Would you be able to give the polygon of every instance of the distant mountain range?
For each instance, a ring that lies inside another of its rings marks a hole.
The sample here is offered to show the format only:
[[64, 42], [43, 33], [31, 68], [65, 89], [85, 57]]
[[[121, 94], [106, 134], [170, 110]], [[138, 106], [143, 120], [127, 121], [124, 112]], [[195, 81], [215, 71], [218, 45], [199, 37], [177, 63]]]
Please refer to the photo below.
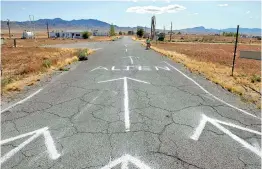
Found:
[[[45, 30], [46, 28], [46, 24], [48, 21], [50, 31], [55, 30], [61, 29], [66, 30], [78, 30], [97, 29], [103, 31], [108, 31], [110, 27], [110, 24], [99, 20], [93, 19], [84, 19], [67, 21], [60, 18], [57, 18], [53, 19], [40, 19], [35, 21], [34, 23], [36, 30]], [[173, 30], [176, 32], [180, 31], [180, 32], [192, 34], [217, 34], [223, 32], [236, 32], [236, 28], [218, 29], [208, 29], [202, 26], [199, 27], [189, 28], [177, 30]], [[20, 22], [16, 21], [15, 22], [11, 22], [10, 25], [11, 29], [22, 30], [29, 30], [31, 26], [32, 28], [30, 21], [24, 21]], [[261, 35], [261, 29], [259, 28], [240, 28], [240, 33], [243, 34], [257, 35]], [[126, 31], [133, 30], [135, 31], [137, 27], [120, 27], [116, 25], [115, 24], [116, 31]], [[4, 30], [8, 28], [7, 26], [7, 22], [5, 21], [1, 21], [2, 30]], [[148, 32], [149, 30], [150, 32], [150, 28], [146, 28]], [[168, 30], [165, 31], [168, 32]]]
[[[200, 27], [188, 28], [179, 30], [179, 31], [188, 33], [203, 34], [207, 34], [214, 33], [218, 34], [224, 32], [236, 32], [237, 30], [237, 28], [233, 28], [219, 29], [206, 29], [205, 27], [201, 26]], [[261, 35], [261, 29], [259, 28], [239, 28], [239, 32], [242, 34], [259, 35]]]

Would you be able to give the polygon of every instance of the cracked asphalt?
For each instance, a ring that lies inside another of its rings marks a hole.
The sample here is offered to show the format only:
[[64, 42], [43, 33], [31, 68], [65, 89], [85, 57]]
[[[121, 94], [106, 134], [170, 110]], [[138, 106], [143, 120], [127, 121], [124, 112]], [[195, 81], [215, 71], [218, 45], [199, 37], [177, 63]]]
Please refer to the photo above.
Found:
[[[42, 91], [25, 102], [1, 113], [1, 136], [3, 140], [40, 129], [44, 127], [48, 127], [57, 151], [61, 156], [54, 160], [49, 157], [43, 135], [37, 138], [24, 147], [1, 165], [2, 169], [18, 168], [23, 169], [99, 169], [105, 166], [110, 162], [126, 154], [130, 155], [140, 160], [152, 169], [258, 169], [261, 165], [261, 158], [257, 155], [211, 123], [207, 123], [198, 140], [190, 139], [200, 122], [202, 113], [211, 118], [261, 132], [260, 110], [256, 109], [254, 105], [244, 103], [239, 98], [207, 80], [202, 76], [190, 73], [183, 66], [172, 61], [151, 50], [147, 50], [138, 42], [133, 41], [127, 36], [117, 41], [96, 43], [94, 48], [101, 48], [89, 57], [88, 61], [78, 63], [77, 67], [44, 86]], [[128, 80], [128, 92], [130, 124], [130, 131], [125, 131], [125, 114], [123, 80], [101, 83], [97, 82], [123, 77], [128, 77], [148, 82], [149, 84]], [[253, 146], [256, 142], [261, 147], [261, 136], [238, 128], [222, 125], [237, 136]], [[188, 79], [168, 65], [163, 60], [180, 70], [198, 83], [215, 96], [258, 117], [254, 118], [222, 103], [206, 93]], [[1, 145], [1, 157], [18, 146], [30, 137], [25, 137], [8, 143]], [[169, 70], [160, 69], [158, 70], [154, 67], [168, 67]], [[133, 65], [127, 56], [133, 56]], [[128, 168], [137, 168], [133, 165], [129, 164]], [[121, 168], [120, 164], [113, 169]], [[100, 69], [92, 70], [100, 66]], [[128, 71], [126, 66], [130, 66]]]

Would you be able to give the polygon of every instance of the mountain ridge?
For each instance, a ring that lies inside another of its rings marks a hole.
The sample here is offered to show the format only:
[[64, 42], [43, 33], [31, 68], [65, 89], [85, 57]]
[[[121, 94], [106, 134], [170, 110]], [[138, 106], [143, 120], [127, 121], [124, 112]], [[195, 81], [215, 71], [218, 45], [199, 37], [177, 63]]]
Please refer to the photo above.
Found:
[[[46, 29], [46, 23], [48, 22], [50, 31], [51, 30], [64, 29], [66, 28], [71, 29], [92, 29], [105, 30], [109, 30], [110, 26], [110, 24], [106, 22], [98, 20], [99, 19], [82, 19], [64, 20], [60, 18], [56, 18], [52, 19], [41, 19], [37, 20], [34, 22], [36, 30], [37, 29]], [[214, 29], [216, 28], [206, 28], [203, 26], [197, 26], [199, 27], [188, 28], [176, 30], [173, 31], [179, 31], [184, 33], [195, 34], [217, 34], [223, 32], [236, 32], [236, 28]], [[31, 26], [30, 21], [15, 21], [10, 23], [11, 28], [15, 29], [19, 29], [23, 30], [30, 29]], [[261, 28], [240, 28], [240, 33], [244, 34], [261, 35]], [[126, 31], [133, 30], [135, 31], [137, 27], [120, 27], [116, 25], [114, 25], [116, 29], [116, 31]], [[1, 29], [7, 29], [7, 22], [5, 21], [1, 21]], [[151, 29], [146, 27], [147, 31]], [[161, 31], [160, 29], [157, 30]]]

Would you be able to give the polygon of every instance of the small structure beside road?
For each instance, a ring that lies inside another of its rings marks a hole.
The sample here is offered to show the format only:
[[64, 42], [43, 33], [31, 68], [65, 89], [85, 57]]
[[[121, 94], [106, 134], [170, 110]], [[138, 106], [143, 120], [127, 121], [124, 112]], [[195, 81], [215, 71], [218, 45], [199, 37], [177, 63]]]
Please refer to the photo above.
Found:
[[94, 36], [107, 36], [110, 34], [106, 31], [92, 30], [93, 31], [89, 30], [71, 30], [63, 31], [55, 30], [57, 31], [53, 31], [49, 32], [49, 37], [52, 38], [67, 38], [78, 39], [82, 39], [83, 37], [83, 33], [86, 32], [92, 32], [90, 33]]
[[33, 39], [34, 37], [34, 33], [33, 32], [24, 30], [22, 34], [22, 37], [20, 38], [25, 39]]
[[67, 31], [55, 31], [49, 32], [49, 37], [52, 38], [68, 38], [79, 39], [83, 38], [82, 36], [85, 31], [81, 30], [69, 30]]

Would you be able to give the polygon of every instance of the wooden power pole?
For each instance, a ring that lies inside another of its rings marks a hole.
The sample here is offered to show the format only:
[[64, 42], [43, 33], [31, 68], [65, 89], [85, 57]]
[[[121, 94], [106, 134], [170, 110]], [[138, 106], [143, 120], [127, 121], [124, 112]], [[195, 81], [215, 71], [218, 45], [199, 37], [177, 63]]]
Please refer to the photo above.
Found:
[[49, 39], [49, 29], [48, 20], [46, 23], [47, 29], [47, 33]]
[[172, 33], [172, 21], [171, 24], [171, 28], [170, 37], [170, 41], [171, 43]]
[[10, 21], [11, 20], [7, 19], [7, 24], [9, 31], [9, 38], [11, 38], [10, 29]]
[[234, 52], [233, 62], [232, 67], [232, 74], [231, 75], [233, 76], [235, 61], [236, 53], [238, 41], [239, 29], [239, 25], [237, 25], [237, 29], [236, 38]]

